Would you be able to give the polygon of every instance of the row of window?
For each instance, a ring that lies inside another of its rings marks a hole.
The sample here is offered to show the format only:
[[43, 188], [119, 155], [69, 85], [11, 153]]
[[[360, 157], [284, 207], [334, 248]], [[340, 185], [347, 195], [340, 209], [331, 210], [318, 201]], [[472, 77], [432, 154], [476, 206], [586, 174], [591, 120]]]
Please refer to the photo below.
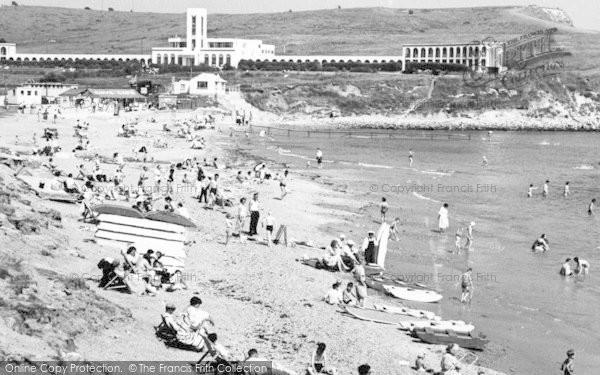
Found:
[[[224, 55], [222, 54], [217, 55], [213, 53], [210, 57], [208, 54], [204, 54], [204, 64], [209, 65], [216, 65], [220, 66], [227, 65], [231, 65], [231, 55], [229, 54]], [[158, 55], [157, 56], [156, 64], [176, 64], [183, 65], [183, 59], [181, 55], [176, 57], [174, 53], [170, 55], [165, 54], [164, 56]]]
[[[433, 57], [435, 53], [435, 57], [440, 57], [440, 53], [442, 57], [453, 57], [456, 49], [456, 57], [461, 56], [461, 49], [462, 51], [462, 57], [476, 57], [480, 55], [478, 54], [485, 55], [486, 53], [486, 48], [485, 46], [481, 48], [481, 53], [479, 47], [467, 47], [462, 47], [462, 49], [459, 47], [448, 47], [450, 48], [443, 47], [442, 49], [438, 48], [435, 49], [435, 52], [433, 48], [425, 49], [427, 48], [412, 48], [412, 57], [419, 57], [419, 50], [420, 52], [420, 57]], [[411, 58], [411, 50], [409, 47], [405, 52], [405, 57]]]
[[[32, 91], [28, 90], [27, 91], [27, 96], [31, 96], [32, 95]], [[20, 94], [24, 96], [26, 91], [22, 90], [21, 89]], [[13, 96], [16, 96], [16, 89], [13, 89]], [[38, 91], [34, 91], [34, 96], [38, 96]]]
[[233, 48], [233, 42], [209, 42], [209, 48]]

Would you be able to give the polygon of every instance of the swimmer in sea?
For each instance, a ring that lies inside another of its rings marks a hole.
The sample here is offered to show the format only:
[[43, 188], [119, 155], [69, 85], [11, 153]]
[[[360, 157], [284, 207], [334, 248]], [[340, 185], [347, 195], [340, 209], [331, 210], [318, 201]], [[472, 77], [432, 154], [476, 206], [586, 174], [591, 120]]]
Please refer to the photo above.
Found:
[[560, 275], [565, 277], [568, 276], [572, 276], [573, 274], [570, 265], [571, 258], [567, 258], [563, 264], [559, 272]]
[[543, 234], [533, 243], [532, 247], [532, 251], [536, 252], [538, 251], [545, 252], [549, 250], [549, 242], [547, 239], [545, 234]]
[[462, 292], [460, 303], [470, 303], [472, 299], [473, 289], [473, 282], [471, 272], [472, 274], [472, 269], [470, 266], [465, 273], [461, 275], [460, 280]]
[[548, 180], [546, 180], [543, 186], [543, 196], [546, 197], [548, 196], [549, 189], [548, 185], [550, 181]]
[[322, 163], [323, 155], [322, 151], [318, 148], [317, 149], [316, 155], [316, 159], [318, 166], [318, 168], [321, 169], [322, 167]]
[[590, 266], [589, 262], [583, 259], [577, 258], [579, 257], [574, 257], [574, 262], [575, 260], [576, 265], [574, 273], [576, 275], [582, 275], [580, 274], [587, 275], [589, 272]]
[[588, 214], [591, 215], [594, 213], [595, 205], [596, 201], [595, 197], [594, 199], [592, 199], [588, 207]]
[[412, 149], [409, 149], [409, 167], [412, 167], [414, 159]]
[[565, 184], [564, 189], [564, 197], [568, 197], [570, 195], [570, 191], [569, 182], [568, 180]]
[[535, 185], [531, 184], [530, 183], [528, 190], [527, 197], [530, 198], [533, 196], [533, 190], [537, 189], [538, 188], [533, 186]]

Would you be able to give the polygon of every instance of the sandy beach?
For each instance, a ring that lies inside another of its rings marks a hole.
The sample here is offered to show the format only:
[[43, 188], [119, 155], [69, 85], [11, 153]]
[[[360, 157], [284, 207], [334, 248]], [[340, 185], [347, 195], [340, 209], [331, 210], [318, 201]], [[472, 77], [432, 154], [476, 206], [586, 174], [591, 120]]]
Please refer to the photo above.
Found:
[[[40, 328], [25, 340], [23, 325], [35, 326], [33, 321], [1, 320], [4, 333], [0, 346], [6, 358], [54, 359], [60, 350], [79, 353], [85, 360], [171, 360], [196, 361], [200, 354], [168, 348], [154, 336], [154, 330], [167, 303], [174, 303], [180, 311], [187, 306], [190, 297], [197, 295], [204, 301], [203, 308], [211, 314], [221, 341], [236, 358], [242, 358], [249, 349], [256, 348], [263, 356], [277, 361], [302, 374], [318, 341], [328, 344], [329, 363], [342, 374], [354, 374], [359, 364], [370, 363], [374, 374], [416, 374], [404, 361], [412, 366], [419, 353], [426, 353], [425, 362], [437, 370], [445, 347], [420, 343], [392, 326], [361, 321], [342, 315], [338, 308], [324, 303], [321, 299], [335, 280], [350, 281], [351, 275], [323, 271], [304, 266], [295, 260], [305, 255], [316, 256], [324, 251], [306, 247], [267, 246], [251, 242], [242, 245], [236, 240], [225, 247], [225, 216], [222, 210], [205, 209], [184, 186], [173, 194], [174, 201], [182, 201], [198, 225], [198, 231], [189, 231], [185, 278], [190, 289], [171, 293], [160, 291], [154, 298], [97, 289], [96, 281], [101, 275], [95, 264], [104, 256], [118, 256], [117, 250], [93, 243], [95, 225], [80, 223], [80, 206], [41, 200], [22, 188], [12, 175], [15, 171], [0, 165], [4, 185], [13, 187], [19, 196], [12, 205], [16, 210], [40, 212], [53, 208], [63, 217], [59, 225], [41, 229], [39, 233], [23, 235], [2, 216], [3, 256], [12, 259], [22, 259], [27, 268], [35, 270], [38, 287], [28, 292], [37, 300], [50, 302], [59, 294], [61, 300], [71, 301], [49, 322], [36, 321]], [[341, 212], [335, 207], [348, 205], [348, 197], [344, 192], [307, 175], [302, 176], [292, 169], [288, 196], [282, 201], [276, 181], [238, 183], [234, 177], [239, 169], [245, 173], [258, 162], [236, 152], [236, 142], [244, 140], [229, 136], [230, 119], [217, 124], [222, 131], [204, 130], [198, 132], [207, 139], [206, 150], [192, 150], [183, 138], [166, 137], [170, 147], [163, 149], [149, 149], [149, 155], [157, 160], [180, 161], [186, 157], [217, 158], [228, 167], [217, 171], [207, 168], [208, 175], [218, 172], [222, 177], [226, 196], [236, 202], [243, 196], [249, 198], [252, 192], [259, 192], [262, 216], [271, 211], [278, 224], [286, 224], [290, 238], [312, 242], [324, 248], [332, 238], [330, 230], [337, 221], [343, 229], [355, 213]], [[71, 173], [82, 160], [68, 153], [77, 144], [71, 130], [77, 119], [90, 123], [89, 136], [91, 146], [87, 153], [111, 157], [117, 150], [127, 157], [142, 144], [151, 144], [151, 137], [117, 138], [117, 130], [126, 118], [138, 117], [138, 129], [150, 137], [160, 134], [162, 124], [191, 117], [193, 113], [147, 112], [122, 113], [119, 118], [105, 112], [95, 113], [66, 110], [56, 124], [38, 122], [35, 115], [21, 114], [0, 117], [3, 130], [0, 144], [12, 148], [18, 135], [20, 147], [31, 147], [32, 133], [40, 135], [46, 126], [58, 128], [60, 145], [66, 152], [55, 158], [56, 165]], [[127, 184], [134, 184], [143, 163], [128, 163], [125, 170]], [[479, 366], [468, 366], [461, 374], [477, 374]], [[270, 166], [274, 172], [283, 172], [284, 164]], [[257, 116], [257, 123], [265, 124], [271, 118]], [[109, 174], [114, 173], [114, 165], [102, 165]], [[175, 181], [181, 181], [183, 172], [177, 170]], [[0, 280], [0, 287], [8, 288], [6, 281]], [[81, 306], [87, 300], [93, 308]], [[60, 280], [60, 289], [51, 280]], [[485, 369], [485, 375], [498, 373]], [[372, 301], [382, 301], [380, 297], [374, 296]], [[69, 323], [78, 329], [66, 329]], [[234, 213], [234, 206], [224, 210]], [[53, 329], [44, 331], [49, 323]]]

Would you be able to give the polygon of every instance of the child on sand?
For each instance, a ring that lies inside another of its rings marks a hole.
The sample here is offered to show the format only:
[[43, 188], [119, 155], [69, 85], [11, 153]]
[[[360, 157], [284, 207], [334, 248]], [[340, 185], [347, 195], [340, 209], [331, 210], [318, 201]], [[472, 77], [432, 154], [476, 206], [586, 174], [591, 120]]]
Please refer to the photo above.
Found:
[[455, 235], [455, 252], [456, 254], [460, 254], [461, 246], [462, 228], [458, 228]]
[[328, 367], [326, 366], [327, 358], [325, 353], [326, 345], [325, 343], [318, 343], [317, 348], [313, 353], [311, 359], [311, 363], [307, 370], [308, 373], [312, 375], [317, 374], [321, 374], [336, 375], [338, 371], [334, 368]]
[[342, 303], [342, 294], [340, 290], [339, 291], [340, 284], [341, 286], [340, 282], [335, 282], [332, 286], [332, 287], [327, 293], [324, 297], [324, 301], [329, 304], [334, 305], [338, 305]]
[[226, 223], [226, 232], [225, 245], [228, 245], [229, 241], [229, 240], [232, 236], [233, 232], [233, 215], [232, 215], [228, 213], [226, 216], [225, 225]]
[[385, 197], [382, 197], [382, 202], [380, 205], [381, 219], [381, 223], [384, 223], [386, 220], [386, 214], [389, 209], [389, 206]]
[[346, 289], [343, 291], [342, 296], [342, 301], [345, 305], [349, 305], [351, 306], [356, 305], [356, 298], [354, 290], [354, 283], [352, 282], [348, 282], [347, 285]]

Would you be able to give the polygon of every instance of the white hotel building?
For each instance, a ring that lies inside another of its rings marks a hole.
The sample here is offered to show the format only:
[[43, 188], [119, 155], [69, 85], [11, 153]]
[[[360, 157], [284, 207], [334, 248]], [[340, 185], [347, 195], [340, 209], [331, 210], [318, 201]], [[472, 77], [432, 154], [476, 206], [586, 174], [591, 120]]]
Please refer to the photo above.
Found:
[[136, 61], [144, 65], [151, 64], [175, 64], [185, 66], [204, 64], [217, 67], [231, 66], [236, 67], [241, 60], [284, 62], [306, 62], [329, 63], [346, 62], [369, 63], [381, 63], [392, 62], [401, 64], [403, 71], [407, 62], [431, 62], [464, 64], [477, 71], [491, 66], [501, 69], [504, 64], [502, 59], [503, 43], [485, 41], [460, 44], [440, 44], [404, 45], [400, 54], [393, 56], [362, 55], [358, 56], [342, 55], [275, 55], [275, 45], [265, 44], [260, 40], [225, 38], [207, 38], [207, 10], [202, 8], [189, 8], [186, 14], [186, 38], [177, 36], [168, 39], [169, 47], [153, 47], [151, 55], [129, 54], [66, 54], [18, 53], [14, 43], [0, 43], [0, 61], [45, 61], [49, 60], [61, 62], [80, 60]]

